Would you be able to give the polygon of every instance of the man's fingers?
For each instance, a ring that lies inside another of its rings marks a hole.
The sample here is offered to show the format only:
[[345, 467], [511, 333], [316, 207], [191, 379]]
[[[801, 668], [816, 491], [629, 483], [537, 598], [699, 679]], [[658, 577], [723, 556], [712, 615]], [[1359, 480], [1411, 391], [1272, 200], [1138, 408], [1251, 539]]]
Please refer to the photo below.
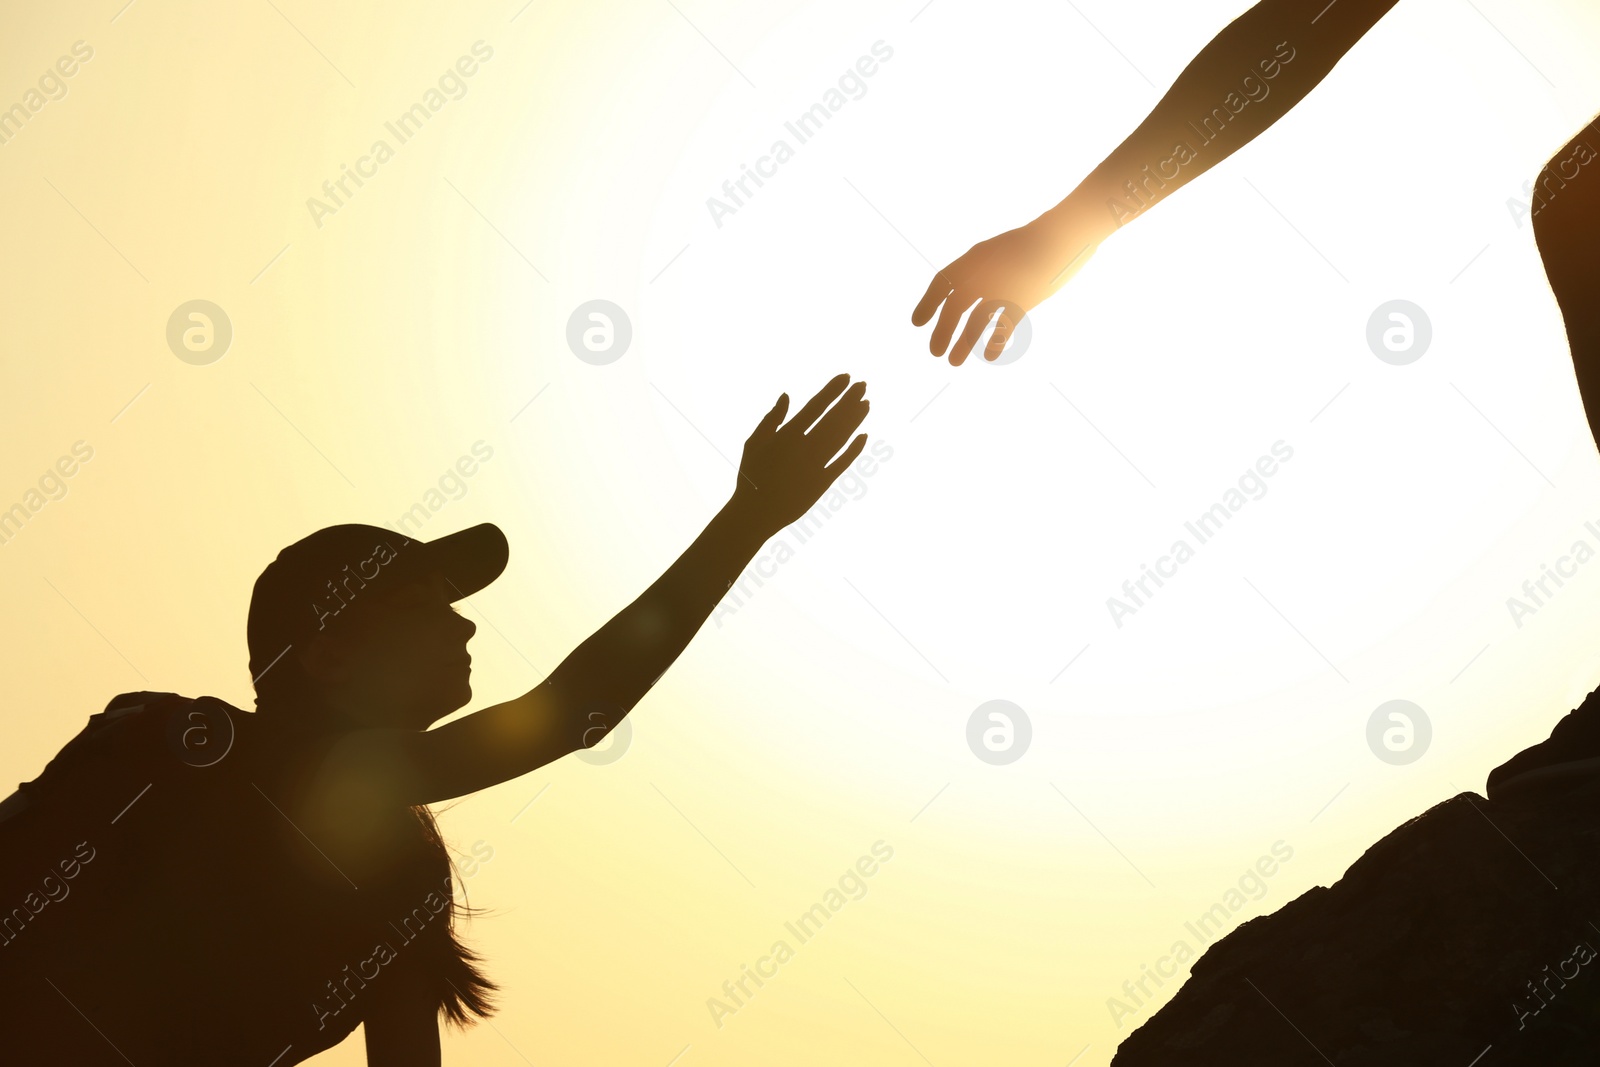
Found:
[[963, 363], [975, 344], [979, 336], [1002, 305], [998, 300], [985, 300], [976, 306], [969, 315], [965, 326], [950, 353], [951, 366], [958, 366]]
[[996, 318], [993, 330], [982, 357], [991, 362], [998, 358], [1010, 338], [1014, 333], [1025, 313], [1022, 309], [1013, 305], [1006, 305]]
[[867, 441], [867, 435], [863, 432], [855, 438], [847, 449], [823, 469], [826, 479], [823, 489], [831, 485], [859, 456], [864, 449]]
[[980, 297], [959, 291], [952, 293], [946, 298], [936, 326], [931, 336], [929, 348], [933, 356], [942, 356], [948, 347], [963, 313], [977, 301]]
[[849, 374], [841, 373], [832, 379], [805, 404], [785, 428], [797, 427], [799, 432], [804, 433], [817, 419], [845, 390], [849, 383]]
[[946, 272], [941, 270], [934, 277], [925, 293], [913, 311], [912, 318], [913, 325], [919, 327], [926, 323], [953, 287]]
[[821, 417], [806, 436], [808, 441], [814, 441], [817, 446], [825, 450], [825, 456], [831, 456], [859, 426], [866, 416], [870, 405], [864, 398], [866, 383], [857, 381], [834, 407]]

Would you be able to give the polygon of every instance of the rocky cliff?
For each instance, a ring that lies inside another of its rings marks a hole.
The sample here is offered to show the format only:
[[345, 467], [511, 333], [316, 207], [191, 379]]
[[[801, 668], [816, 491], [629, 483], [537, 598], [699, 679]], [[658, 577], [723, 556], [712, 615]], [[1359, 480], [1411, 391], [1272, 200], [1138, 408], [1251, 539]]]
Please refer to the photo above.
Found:
[[1445, 1064], [1460, 1067], [1536, 1064], [1552, 1067], [1600, 1061], [1600, 778], [1594, 777], [1497, 802], [1464, 792], [1402, 825], [1369, 849], [1334, 886], [1313, 888], [1275, 913], [1249, 921], [1206, 950], [1173, 1000], [1127, 1038], [1113, 1060], [1114, 1067], [1184, 1064], [1365, 1067], [1369, 1065]]

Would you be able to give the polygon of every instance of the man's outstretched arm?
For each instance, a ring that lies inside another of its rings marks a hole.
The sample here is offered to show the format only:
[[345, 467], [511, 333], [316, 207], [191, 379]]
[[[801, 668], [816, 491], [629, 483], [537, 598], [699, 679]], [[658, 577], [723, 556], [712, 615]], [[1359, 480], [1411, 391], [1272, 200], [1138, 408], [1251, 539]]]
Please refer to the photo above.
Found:
[[[929, 349], [937, 357], [948, 351], [952, 365], [961, 365], [991, 318], [1001, 315], [983, 355], [997, 358], [1012, 327], [1073, 275], [1108, 236], [1232, 154], [1274, 123], [1319, 84], [1341, 58], [1397, 1], [1387, 0], [1262, 0], [1219, 33], [1189, 64], [1145, 120], [1060, 203], [1030, 223], [980, 243], [937, 274], [913, 313], [912, 322], [921, 327], [939, 310]], [[950, 345], [963, 313], [976, 306], [959, 338]]]

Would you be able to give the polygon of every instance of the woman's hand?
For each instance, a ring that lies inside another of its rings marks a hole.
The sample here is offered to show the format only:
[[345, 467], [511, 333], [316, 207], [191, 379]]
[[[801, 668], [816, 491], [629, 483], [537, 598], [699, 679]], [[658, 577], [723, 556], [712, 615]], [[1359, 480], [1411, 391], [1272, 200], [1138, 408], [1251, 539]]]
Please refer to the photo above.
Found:
[[[923, 326], [943, 304], [928, 347], [934, 356], [943, 356], [948, 348], [951, 366], [962, 365], [987, 324], [999, 315], [983, 356], [990, 361], [998, 358], [1012, 332], [1028, 312], [1067, 282], [1093, 254], [1104, 232], [1090, 225], [1061, 226], [1048, 216], [975, 245], [937, 274], [911, 316], [914, 326]], [[952, 348], [951, 341], [963, 313], [977, 304]]]
[[[865, 398], [865, 381], [850, 385], [849, 374], [840, 374], [826, 384], [788, 423], [783, 422], [790, 401], [786, 392], [761, 420], [744, 445], [737, 486], [728, 507], [769, 537], [805, 514], [866, 446], [866, 434], [849, 439], [867, 415], [870, 404]], [[848, 440], [849, 447], [838, 453]]]

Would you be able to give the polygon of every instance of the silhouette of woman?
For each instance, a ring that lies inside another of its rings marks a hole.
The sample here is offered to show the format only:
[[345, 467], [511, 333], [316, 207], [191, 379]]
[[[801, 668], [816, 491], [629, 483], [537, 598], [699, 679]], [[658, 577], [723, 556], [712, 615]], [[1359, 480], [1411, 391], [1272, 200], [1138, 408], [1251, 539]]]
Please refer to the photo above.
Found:
[[[428, 805], [507, 781], [603, 740], [666, 671], [767, 539], [807, 512], [864, 448], [865, 384], [839, 374], [785, 423], [789, 397], [781, 396], [746, 440], [732, 497], [676, 562], [646, 591], [582, 644], [530, 693], [429, 729], [471, 700], [467, 644], [477, 628], [451, 605], [489, 584], [507, 565], [507, 541], [489, 523], [425, 542], [370, 525], [323, 528], [282, 551], [256, 581], [247, 624], [257, 711], [143, 692], [113, 702], [44, 772], [0, 807], [0, 842], [15, 844], [17, 830], [133, 765], [129, 787], [90, 822], [73, 816], [69, 842], [88, 824], [82, 849], [43, 871], [45, 897], [0, 938], [5, 1063], [247, 1064], [286, 1067], [334, 1045], [363, 1023], [369, 1064], [381, 1067], [440, 1064], [439, 1017], [461, 1024], [488, 1012], [492, 985], [456, 935], [452, 867]], [[172, 707], [186, 747], [202, 727], [227, 741], [200, 759], [172, 760]], [[16, 871], [31, 886], [40, 871]]]

